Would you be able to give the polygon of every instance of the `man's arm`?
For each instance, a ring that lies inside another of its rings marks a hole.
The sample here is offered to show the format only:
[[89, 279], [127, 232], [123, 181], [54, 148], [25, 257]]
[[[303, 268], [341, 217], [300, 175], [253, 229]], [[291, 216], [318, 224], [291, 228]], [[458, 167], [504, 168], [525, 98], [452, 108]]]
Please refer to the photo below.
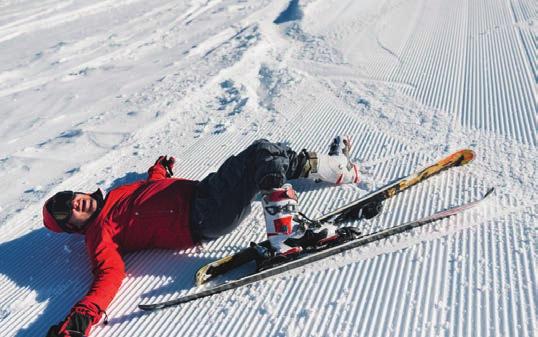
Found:
[[89, 335], [92, 326], [98, 323], [106, 309], [115, 296], [120, 287], [125, 275], [125, 270], [124, 263], [117, 246], [108, 236], [102, 234], [101, 239], [96, 245], [89, 241], [88, 246], [93, 266], [94, 280], [86, 296], [79, 301], [71, 310], [65, 320], [58, 325], [51, 327], [46, 337], [76, 337]]
[[117, 244], [113, 242], [111, 238], [104, 240], [99, 243], [93, 252], [91, 252], [93, 268], [94, 280], [87, 294], [78, 304], [86, 305], [89, 303], [96, 305], [100, 311], [96, 317], [96, 324], [117, 293], [125, 276], [125, 267], [123, 259], [119, 252]]
[[158, 180], [166, 178], [169, 178], [173, 176], [173, 168], [175, 161], [174, 157], [167, 158], [167, 156], [160, 156], [152, 167], [149, 168], [148, 173], [148, 180]]

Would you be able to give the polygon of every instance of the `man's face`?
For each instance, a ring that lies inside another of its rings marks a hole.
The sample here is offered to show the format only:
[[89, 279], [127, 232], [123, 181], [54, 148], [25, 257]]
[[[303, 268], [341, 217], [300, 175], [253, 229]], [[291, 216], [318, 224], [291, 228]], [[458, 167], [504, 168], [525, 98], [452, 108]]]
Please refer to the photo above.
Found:
[[76, 193], [72, 202], [72, 214], [68, 222], [69, 224], [73, 225], [79, 229], [83, 228], [86, 222], [94, 213], [97, 209], [97, 201], [88, 194]]

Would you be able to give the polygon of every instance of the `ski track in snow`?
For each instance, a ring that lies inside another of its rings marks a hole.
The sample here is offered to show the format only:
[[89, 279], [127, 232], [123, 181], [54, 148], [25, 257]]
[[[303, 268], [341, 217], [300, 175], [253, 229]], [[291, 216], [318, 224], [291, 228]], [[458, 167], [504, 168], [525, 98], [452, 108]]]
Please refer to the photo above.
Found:
[[333, 135], [348, 134], [354, 138], [352, 157], [360, 163], [363, 182], [356, 186], [332, 186], [300, 180], [294, 182], [304, 212], [315, 217], [429, 164], [454, 150], [470, 146], [478, 158], [468, 166], [452, 169], [386, 202], [381, 216], [355, 225], [367, 233], [399, 224], [478, 197], [489, 187], [497, 188], [492, 200], [474, 210], [407, 233], [348, 252], [271, 279], [195, 302], [155, 313], [140, 312], [137, 303], [167, 300], [193, 291], [192, 277], [199, 266], [264, 238], [263, 212], [257, 200], [249, 217], [232, 234], [188, 251], [144, 251], [126, 256], [127, 277], [108, 311], [110, 325], [96, 325], [91, 336], [415, 336], [537, 336], [537, 236], [538, 157], [536, 131], [536, 4], [530, 0], [439, 0], [283, 1], [195, 0], [185, 2], [99, 1], [0, 1], [0, 104], [3, 121], [0, 127], [0, 179], [4, 192], [0, 199], [0, 334], [4, 336], [43, 336], [86, 291], [92, 276], [81, 238], [48, 233], [41, 225], [41, 204], [54, 192], [67, 189], [91, 191], [97, 186], [107, 189], [145, 177], [145, 171], [161, 153], [177, 156], [176, 175], [198, 180], [259, 137], [284, 142], [297, 149], [325, 150]]

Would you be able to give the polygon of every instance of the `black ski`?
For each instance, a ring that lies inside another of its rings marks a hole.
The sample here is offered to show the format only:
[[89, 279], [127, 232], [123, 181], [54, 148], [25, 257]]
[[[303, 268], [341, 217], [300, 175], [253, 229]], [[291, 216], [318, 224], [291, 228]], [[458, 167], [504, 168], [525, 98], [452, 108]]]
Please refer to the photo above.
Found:
[[467, 203], [447, 209], [421, 219], [406, 223], [370, 234], [366, 235], [340, 245], [336, 246], [292, 260], [288, 262], [264, 270], [251, 275], [203, 290], [199, 292], [161, 303], [147, 304], [140, 304], [139, 309], [151, 311], [174, 306], [185, 303], [253, 283], [298, 267], [317, 261], [344, 251], [368, 244], [375, 241], [381, 240], [442, 219], [449, 217], [476, 206], [494, 191], [491, 187], [483, 197], [475, 201]]

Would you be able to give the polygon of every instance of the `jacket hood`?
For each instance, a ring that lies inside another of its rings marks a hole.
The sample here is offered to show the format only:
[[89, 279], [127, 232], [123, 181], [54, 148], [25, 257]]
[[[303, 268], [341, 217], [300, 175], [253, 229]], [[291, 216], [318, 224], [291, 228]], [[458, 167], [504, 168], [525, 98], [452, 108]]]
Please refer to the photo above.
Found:
[[49, 202], [50, 198], [45, 204], [43, 207], [42, 211], [43, 215], [43, 223], [46, 228], [54, 232], [59, 233], [64, 232], [64, 231], [60, 226], [46, 207], [46, 204]]

